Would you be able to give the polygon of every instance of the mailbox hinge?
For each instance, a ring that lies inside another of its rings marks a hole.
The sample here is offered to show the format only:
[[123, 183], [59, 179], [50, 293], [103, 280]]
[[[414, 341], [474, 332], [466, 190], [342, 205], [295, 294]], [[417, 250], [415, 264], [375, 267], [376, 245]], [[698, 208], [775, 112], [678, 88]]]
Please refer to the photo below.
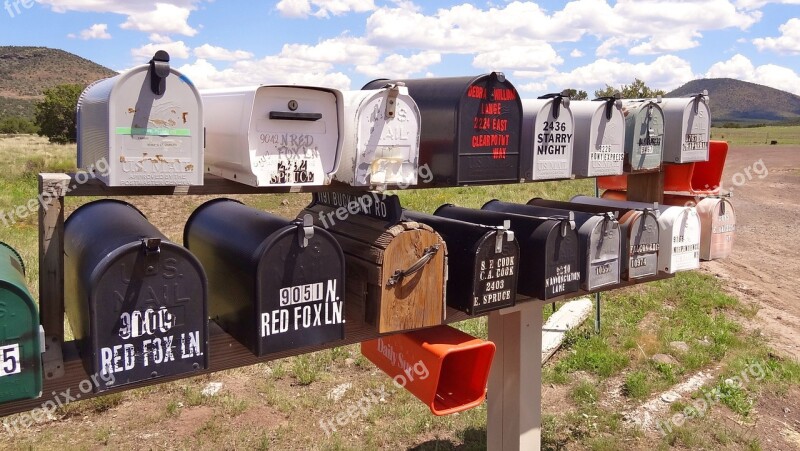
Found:
[[42, 368], [45, 379], [56, 379], [64, 376], [65, 372], [63, 359], [63, 355], [61, 343], [56, 337], [45, 337], [42, 341], [42, 345], [44, 350], [41, 356], [42, 360]]
[[400, 92], [400, 87], [405, 86], [405, 84], [401, 82], [391, 83], [386, 85], [387, 91], [387, 96], [385, 108], [385, 118], [394, 118], [396, 111], [397, 98]]
[[302, 248], [307, 247], [310, 239], [314, 237], [313, 219], [310, 214], [305, 214], [302, 219], [302, 222], [298, 222], [298, 245]]

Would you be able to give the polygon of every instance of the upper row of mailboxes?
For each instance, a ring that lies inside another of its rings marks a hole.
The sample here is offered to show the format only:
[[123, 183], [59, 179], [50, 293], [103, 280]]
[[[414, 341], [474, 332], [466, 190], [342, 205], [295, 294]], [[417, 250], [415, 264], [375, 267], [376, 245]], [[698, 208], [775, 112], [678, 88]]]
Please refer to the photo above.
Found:
[[[364, 187], [406, 186], [418, 184], [421, 174], [425, 182], [438, 186], [502, 183], [661, 170], [662, 162], [685, 163], [707, 160], [710, 125], [707, 93], [683, 98], [622, 100], [612, 97], [576, 102], [564, 94], [550, 94], [534, 99], [523, 99], [500, 71], [478, 76], [398, 80], [378, 79], [355, 92], [321, 87], [279, 85], [198, 91], [188, 78], [169, 66], [168, 54], [159, 51], [149, 63], [88, 86], [78, 101], [78, 166], [95, 171], [98, 178], [111, 186], [162, 185], [202, 185], [204, 171], [252, 186], [286, 186], [325, 185], [335, 182]], [[104, 161], [108, 170], [98, 171]]]

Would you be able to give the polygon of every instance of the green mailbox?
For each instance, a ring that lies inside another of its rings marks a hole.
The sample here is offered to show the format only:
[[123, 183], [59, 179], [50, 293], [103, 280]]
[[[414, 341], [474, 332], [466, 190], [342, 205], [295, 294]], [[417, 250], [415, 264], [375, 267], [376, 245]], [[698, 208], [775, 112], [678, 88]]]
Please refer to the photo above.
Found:
[[25, 270], [22, 258], [14, 249], [0, 241], [0, 403], [15, 400], [40, 397], [42, 390], [42, 370], [41, 357], [43, 341], [40, 334], [39, 317], [37, 307], [26, 286], [24, 274]]

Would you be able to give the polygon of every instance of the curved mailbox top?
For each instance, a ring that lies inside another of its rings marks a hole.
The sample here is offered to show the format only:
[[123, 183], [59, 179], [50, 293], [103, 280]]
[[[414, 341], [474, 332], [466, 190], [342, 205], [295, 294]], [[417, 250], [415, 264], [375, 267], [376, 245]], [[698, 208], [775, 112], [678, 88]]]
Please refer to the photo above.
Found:
[[625, 119], [622, 112], [622, 101], [615, 98], [604, 98], [593, 101], [571, 101], [570, 106], [573, 116], [575, 127], [575, 132], [573, 152], [573, 171], [577, 176], [591, 177], [623, 174], [623, 170], [625, 150]]
[[631, 99], [623, 100], [623, 113], [625, 117], [625, 172], [642, 172], [659, 170], [662, 163], [664, 132], [664, 115], [659, 105], [661, 98], [656, 99]]
[[707, 161], [709, 157], [709, 146], [711, 122], [708, 96], [707, 91], [689, 97], [663, 98], [661, 107], [664, 115], [665, 138], [663, 152], [663, 161], [671, 163], [684, 163], [702, 161]]
[[523, 115], [522, 146], [524, 155], [531, 155], [531, 160], [524, 160], [525, 178], [532, 180], [567, 179], [572, 176], [572, 164], [575, 126], [568, 96], [560, 94], [550, 94], [534, 99], [522, 99]]
[[420, 109], [422, 122], [420, 146], [420, 165], [428, 165], [433, 176], [433, 183], [444, 186], [456, 186], [470, 184], [515, 182], [520, 180], [521, 151], [520, 140], [522, 117], [522, 106], [516, 89], [500, 71], [478, 76], [388, 80], [382, 78], [368, 83], [361, 89], [378, 89], [388, 84], [404, 83]]

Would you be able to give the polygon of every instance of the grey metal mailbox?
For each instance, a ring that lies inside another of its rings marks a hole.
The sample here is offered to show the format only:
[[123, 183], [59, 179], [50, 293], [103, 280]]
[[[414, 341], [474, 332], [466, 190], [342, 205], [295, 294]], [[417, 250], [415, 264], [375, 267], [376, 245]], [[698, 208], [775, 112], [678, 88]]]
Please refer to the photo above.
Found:
[[87, 87], [80, 96], [77, 106], [77, 130], [78, 166], [94, 173], [96, 177], [110, 186], [156, 186], [203, 185], [204, 148], [203, 107], [198, 91], [189, 79], [178, 71], [170, 67], [168, 53], [159, 50], [148, 65], [138, 66], [119, 75], [95, 82]]
[[687, 97], [673, 98], [663, 98], [661, 107], [663, 111], [665, 135], [663, 153], [663, 161], [669, 163], [683, 163], [703, 161], [707, 161], [709, 156], [709, 144], [711, 124], [709, 101], [707, 91]]
[[625, 172], [651, 172], [661, 170], [664, 135], [664, 115], [659, 105], [661, 98], [653, 99], [631, 99], [623, 100], [623, 113], [625, 117], [625, 159], [624, 168]]
[[587, 177], [618, 175], [623, 173], [625, 156], [625, 121], [622, 111], [622, 102], [618, 98], [608, 97], [589, 101], [571, 101], [570, 108], [573, 115], [575, 130], [572, 171], [576, 176]]
[[544, 95], [536, 99], [522, 99], [523, 113], [522, 140], [523, 156], [531, 158], [523, 159], [523, 166], [527, 180], [567, 179], [572, 177], [572, 164], [575, 127], [571, 110], [569, 96], [564, 93], [560, 93]]

